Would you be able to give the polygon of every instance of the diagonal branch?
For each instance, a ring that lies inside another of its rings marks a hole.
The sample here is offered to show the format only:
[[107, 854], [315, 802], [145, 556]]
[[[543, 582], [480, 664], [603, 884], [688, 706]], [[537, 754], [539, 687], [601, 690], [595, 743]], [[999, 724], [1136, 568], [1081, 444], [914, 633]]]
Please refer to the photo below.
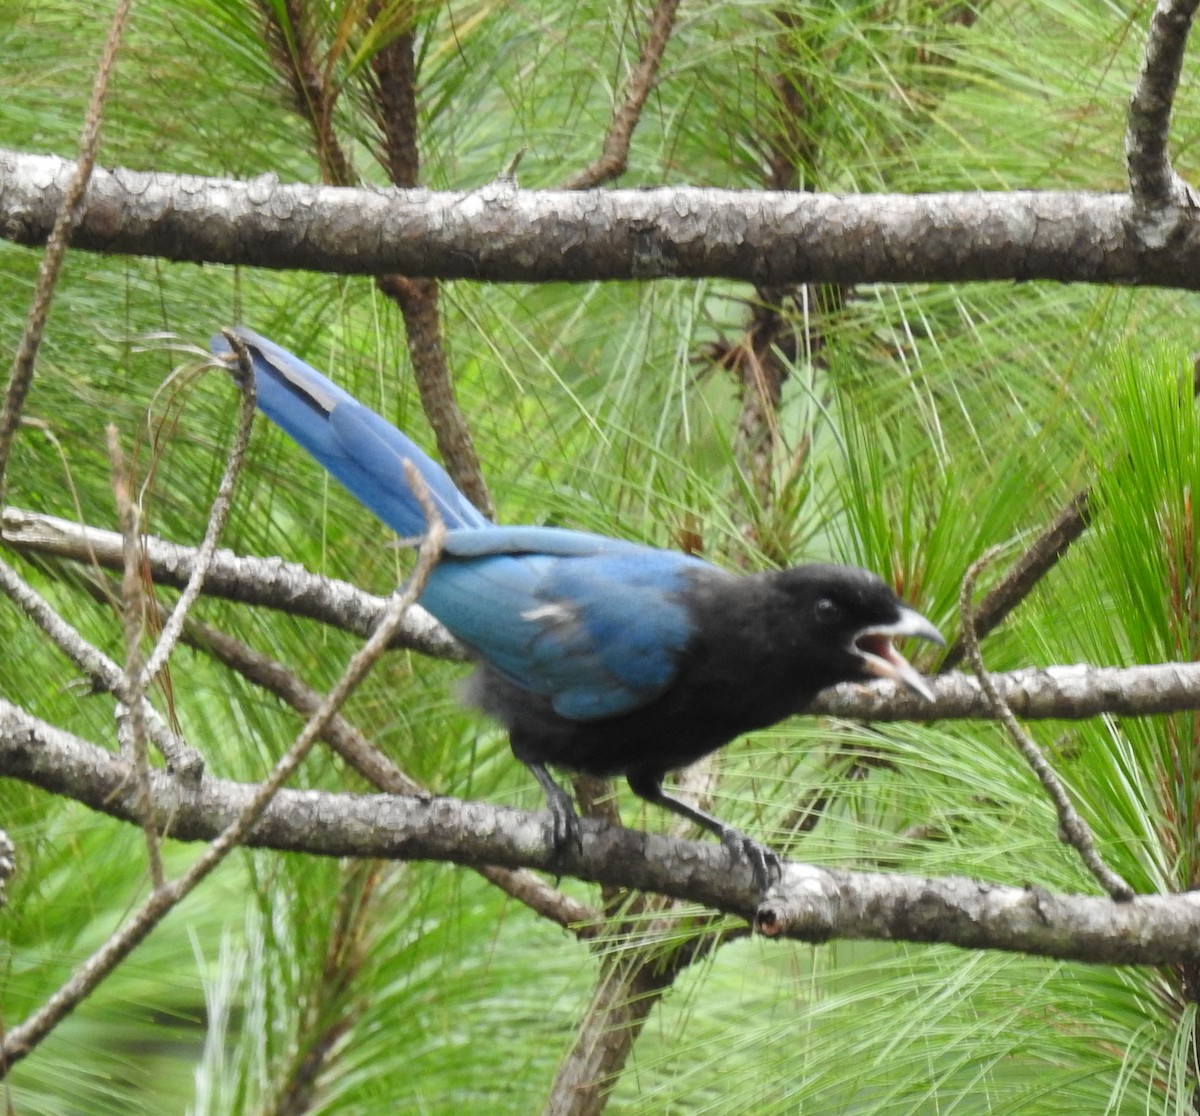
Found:
[[558, 1068], [541, 1116], [600, 1116], [652, 1011], [687, 968], [708, 958], [723, 944], [746, 935], [745, 927], [731, 926], [726, 919], [711, 918], [707, 927], [686, 926], [690, 920], [679, 912], [679, 904], [658, 900], [664, 912], [648, 920], [640, 910], [635, 925], [618, 922], [596, 944], [601, 953], [597, 983], [571, 1049]]
[[960, 597], [960, 609], [966, 654], [982, 688], [1009, 736], [1038, 778], [1055, 807], [1058, 818], [1060, 839], [1074, 847], [1091, 874], [1115, 901], [1127, 902], [1135, 896], [1132, 888], [1104, 862], [1098, 851], [1090, 828], [1074, 807], [1063, 783], [1041, 750], [1022, 728], [1016, 718], [1000, 697], [983, 661], [975, 628], [972, 606], [972, 598], [979, 573], [998, 553], [999, 548], [994, 548], [972, 563], [963, 579]]
[[[320, 707], [321, 694], [301, 681], [292, 670], [225, 633], [191, 618], [182, 636], [191, 645], [207, 652], [230, 669], [281, 699], [301, 714], [309, 717]], [[601, 915], [593, 908], [570, 897], [525, 870], [480, 866], [479, 873], [508, 895], [580, 937], [591, 937]], [[389, 794], [430, 796], [430, 792], [414, 780], [340, 714], [332, 716], [320, 736], [352, 768], [375, 788]]]
[[[140, 909], [66, 980], [28, 1019], [6, 1031], [0, 1044], [0, 1074], [6, 1075], [13, 1064], [27, 1055], [140, 944], [156, 925], [205, 879], [233, 849], [244, 843], [259, 823], [283, 785], [301, 763], [327, 723], [386, 650], [404, 614], [423, 589], [426, 578], [440, 556], [445, 530], [419, 473], [408, 461], [404, 462], [406, 478], [425, 511], [428, 528], [420, 547], [416, 569], [403, 593], [394, 594], [378, 627], [351, 659], [340, 679], [312, 716], [287, 754], [280, 759], [264, 783], [257, 785], [229, 823], [223, 826], [202, 854], [181, 878], [157, 885]], [[136, 809], [142, 801], [135, 784], [130, 790]]]
[[591, 165], [569, 178], [562, 187], [568, 190], [592, 189], [618, 177], [627, 169], [631, 141], [647, 100], [654, 87], [659, 69], [673, 30], [679, 0], [658, 0], [651, 18], [650, 26], [637, 63], [629, 76], [602, 145], [602, 153]]
[[0, 415], [0, 501], [4, 490], [4, 480], [13, 441], [34, 373], [34, 367], [49, 312], [54, 290], [74, 227], [84, 209], [85, 195], [93, 172], [110, 79], [132, 1], [119, 0], [111, 21], [94, 82], [80, 140], [78, 162], [72, 168], [47, 237], [46, 250], [40, 265], [34, 294], [19, 347], [15, 355]]
[[1130, 100], [1125, 145], [1131, 193], [1138, 207], [1144, 211], [1191, 205], [1188, 188], [1171, 167], [1168, 150], [1170, 121], [1188, 37], [1199, 0], [1158, 0], [1151, 22], [1138, 78]]
[[[1091, 520], [1091, 490], [1085, 487], [1075, 494], [1055, 518], [1013, 564], [999, 583], [986, 594], [972, 615], [977, 638], [982, 639], [999, 625], [1028, 595], [1034, 587], [1057, 563], [1087, 528]], [[939, 669], [943, 672], [960, 663], [965, 655], [964, 639], [960, 636], [950, 646]]]

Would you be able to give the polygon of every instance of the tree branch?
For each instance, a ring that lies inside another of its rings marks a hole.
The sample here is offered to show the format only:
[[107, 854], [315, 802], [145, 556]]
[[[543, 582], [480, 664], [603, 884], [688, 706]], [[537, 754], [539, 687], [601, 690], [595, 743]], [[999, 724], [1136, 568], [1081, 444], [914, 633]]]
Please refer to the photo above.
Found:
[[125, 671], [122, 680], [125, 702], [124, 717], [118, 712], [118, 723], [126, 730], [124, 748], [133, 759], [151, 880], [155, 889], [161, 888], [165, 881], [159, 840], [149, 788], [148, 726], [145, 714], [147, 681], [144, 671], [142, 644], [148, 610], [145, 590], [141, 578], [139, 537], [141, 530], [140, 509], [132, 497], [133, 484], [131, 471], [120, 445], [118, 429], [110, 423], [106, 428], [112, 483], [122, 535], [124, 556], [121, 599], [122, 623], [126, 653]]
[[[272, 176], [249, 181], [97, 169], [72, 243], [78, 249], [188, 261], [353, 274], [399, 273], [416, 276], [504, 281], [540, 281], [719, 276], [765, 285], [810, 282], [849, 283], [1035, 279], [1200, 289], [1200, 224], [1189, 207], [1162, 211], [1174, 233], [1169, 240], [1147, 234], [1129, 195], [1082, 192], [970, 192], [916, 195], [840, 195], [685, 188], [597, 191], [522, 191], [500, 180], [469, 193], [282, 185]], [[74, 164], [56, 157], [0, 151], [0, 235], [19, 244], [42, 245]]]
[[[204, 582], [204, 592], [225, 599], [264, 606], [313, 619], [364, 637], [374, 630], [388, 600], [365, 592], [345, 582], [316, 576], [299, 565], [276, 558], [245, 558], [222, 549], [215, 551]], [[53, 555], [117, 571], [121, 570], [121, 541], [120, 534], [9, 507], [0, 512], [0, 542], [20, 552]], [[394, 646], [411, 648], [435, 657], [462, 660], [467, 656], [459, 644], [421, 606], [414, 606], [404, 618]], [[148, 536], [143, 538], [144, 561], [156, 585], [182, 588], [187, 584], [198, 557], [198, 550]]]
[[[573, 863], [579, 878], [613, 886], [650, 891], [700, 903], [756, 922], [765, 934], [814, 942], [841, 938], [935, 942], [1110, 964], [1200, 963], [1200, 893], [1136, 897], [1126, 904], [1091, 896], [1053, 895], [1040, 890], [952, 877], [938, 879], [834, 870], [790, 862], [762, 908], [751, 871], [714, 842], [696, 842], [615, 827], [582, 818], [583, 850]], [[248, 846], [319, 855], [444, 861], [468, 865], [492, 864], [556, 871], [546, 816], [455, 799], [343, 794], [280, 789], [246, 839]], [[73, 799], [120, 820], [137, 824], [136, 793], [127, 761], [38, 719], [0, 699], [0, 772]], [[210, 840], [236, 818], [260, 788], [206, 776], [193, 788], [155, 770], [150, 781], [159, 816], [170, 819], [168, 835], [179, 840]]]
[[585, 169], [570, 177], [564, 184], [564, 188], [570, 190], [592, 189], [620, 176], [627, 169], [628, 155], [633, 133], [641, 117], [643, 108], [655, 84], [661, 62], [672, 33], [679, 0], [658, 0], [651, 19], [650, 26], [637, 63], [629, 76], [603, 142], [601, 155]]
[[[1057, 563], [1087, 528], [1091, 520], [1091, 488], [1083, 488], [1074, 494], [1068, 503], [1008, 569], [999, 583], [985, 594], [974, 614], [977, 637], [982, 639], [999, 625], [1030, 593], [1034, 587]], [[961, 662], [965, 654], [964, 641], [960, 635], [951, 645], [945, 655], [940, 669], [945, 671]]]
[[[1131, 192], [1136, 203], [1145, 213], [1193, 204], [1187, 186], [1173, 170], [1168, 153], [1169, 127], [1189, 32], [1199, 0], [1159, 0], [1152, 18], [1138, 79], [1130, 99], [1125, 147]], [[1156, 224], [1160, 215], [1156, 211], [1154, 216]]]
[[1064, 784], [1037, 744], [1024, 731], [1011, 711], [999, 696], [982, 658], [975, 626], [972, 604], [975, 586], [979, 574], [998, 553], [1000, 548], [993, 548], [971, 564], [963, 578], [960, 595], [960, 610], [966, 654], [980, 685], [1012, 741], [1038, 778], [1055, 807], [1058, 819], [1060, 839], [1073, 846], [1093, 877], [1115, 901], [1131, 900], [1134, 892], [1130, 885], [1107, 865], [1097, 849], [1091, 828], [1074, 807]]
[[[1200, 709], [1200, 663], [1187, 662], [1121, 667], [1101, 667], [1079, 664], [1029, 668], [990, 676], [1000, 698], [1017, 716], [1027, 720], [1050, 719], [1078, 720], [1105, 714], [1142, 716]], [[931, 722], [945, 719], [994, 720], [996, 716], [976, 678], [956, 672], [927, 679], [936, 699], [931, 703], [890, 683], [845, 684], [823, 691], [805, 712], [809, 713], [875, 721], [908, 721]]]
[[35, 364], [58, 278], [71, 236], [84, 204], [89, 181], [93, 173], [109, 83], [131, 4], [130, 0], [119, 0], [111, 20], [95, 78], [80, 139], [78, 160], [70, 168], [47, 232], [45, 253], [40, 265], [33, 300], [13, 363], [0, 416], [0, 495], [4, 490], [4, 480], [13, 440], [33, 377]]
[[[1082, 719], [1103, 714], [1151, 715], [1200, 709], [1200, 663], [1185, 662], [1105, 668], [1084, 664], [1035, 667], [992, 676], [1000, 697], [1022, 719]], [[304, 616], [358, 635], [370, 634], [387, 602], [347, 583], [317, 576], [296, 564], [277, 559], [245, 558], [223, 550], [215, 552], [204, 590], [216, 596]], [[995, 720], [995, 713], [976, 679], [956, 672], [929, 679], [936, 699], [931, 703], [887, 681], [836, 686], [820, 693], [806, 713], [876, 721]], [[121, 570], [121, 540], [118, 534], [10, 507], [0, 515], [0, 541], [18, 551], [56, 555]], [[411, 648], [433, 657], [462, 661], [466, 652], [427, 614], [414, 605], [393, 646]], [[156, 584], [178, 586], [186, 584], [197, 550], [146, 536], [144, 558]]]

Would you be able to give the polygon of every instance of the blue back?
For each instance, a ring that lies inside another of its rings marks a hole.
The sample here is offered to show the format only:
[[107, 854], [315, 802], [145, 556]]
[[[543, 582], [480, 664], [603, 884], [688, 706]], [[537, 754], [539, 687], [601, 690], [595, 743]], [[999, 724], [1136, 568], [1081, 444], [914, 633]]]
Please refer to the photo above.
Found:
[[[468, 502], [442, 468], [398, 430], [298, 358], [247, 329], [235, 331], [251, 353], [259, 408], [324, 466], [354, 496], [403, 538], [416, 538], [425, 531], [425, 516], [405, 480], [402, 463], [407, 458], [420, 471], [448, 528], [442, 559], [433, 571], [420, 598], [422, 605], [490, 666], [524, 689], [550, 698], [556, 711], [569, 719], [587, 720], [612, 716], [635, 709], [659, 696], [672, 682], [692, 630], [685, 596], [693, 576], [728, 577], [698, 558], [588, 533], [547, 527], [495, 525]], [[227, 356], [231, 346], [219, 335], [211, 343], [216, 355]]]

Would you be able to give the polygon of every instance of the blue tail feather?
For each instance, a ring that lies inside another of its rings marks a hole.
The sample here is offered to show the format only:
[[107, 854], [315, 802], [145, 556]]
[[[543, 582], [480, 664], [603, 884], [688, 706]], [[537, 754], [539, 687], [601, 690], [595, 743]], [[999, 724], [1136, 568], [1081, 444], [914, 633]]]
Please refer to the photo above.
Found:
[[[483, 528], [492, 524], [455, 486], [444, 470], [404, 434], [297, 357], [247, 328], [232, 330], [248, 348], [254, 368], [258, 408], [303, 447], [368, 508], [402, 537], [417, 537], [425, 531], [425, 514], [404, 479], [402, 462], [409, 459], [422, 476], [448, 528]], [[215, 335], [210, 346], [219, 357], [232, 353], [225, 336]]]

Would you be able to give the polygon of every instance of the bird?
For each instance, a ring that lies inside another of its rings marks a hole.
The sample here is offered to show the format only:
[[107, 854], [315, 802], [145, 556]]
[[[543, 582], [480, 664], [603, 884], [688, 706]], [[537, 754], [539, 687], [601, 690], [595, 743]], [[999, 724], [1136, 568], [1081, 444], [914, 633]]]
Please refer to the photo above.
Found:
[[[441, 553], [420, 594], [418, 602], [461, 642], [475, 666], [462, 697], [506, 729], [512, 752], [541, 785], [551, 815], [551, 845], [560, 864], [583, 844], [571, 797], [548, 770], [623, 777], [634, 794], [697, 824], [747, 861], [762, 890], [777, 878], [782, 861], [771, 848], [663, 788], [664, 778], [743, 735], [804, 711], [818, 692], [833, 684], [885, 678], [931, 701], [928, 681], [895, 649], [894, 640], [909, 637], [945, 644], [939, 630], [877, 575], [858, 567], [819, 563], [738, 575], [687, 554], [560, 526], [500, 526], [473, 506], [443, 469], [402, 432], [287, 350], [242, 326], [227, 332], [245, 347], [254, 376], [257, 407], [403, 540], [418, 540], [427, 529], [426, 515], [404, 476], [406, 459], [419, 471], [446, 529]], [[210, 343], [214, 355], [232, 370], [238, 359], [226, 335], [217, 334]]]

